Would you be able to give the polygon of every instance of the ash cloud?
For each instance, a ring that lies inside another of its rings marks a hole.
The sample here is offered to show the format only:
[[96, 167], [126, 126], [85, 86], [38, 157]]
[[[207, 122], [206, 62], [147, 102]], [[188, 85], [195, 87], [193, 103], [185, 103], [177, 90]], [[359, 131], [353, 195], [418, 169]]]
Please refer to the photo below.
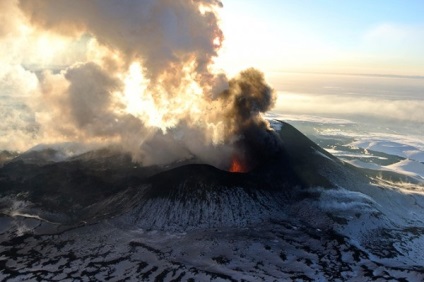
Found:
[[[101, 69], [98, 65], [91, 63], [87, 63], [87, 64], [71, 68], [66, 72], [65, 77], [70, 83], [68, 90], [68, 101], [70, 113], [78, 127], [95, 129], [105, 127], [100, 124], [97, 124], [98, 121], [103, 119], [108, 116], [112, 91], [117, 90], [121, 87], [120, 81], [110, 76]], [[113, 124], [110, 120], [107, 124]], [[112, 117], [108, 117], [107, 119], [114, 118]]]
[[[217, 9], [222, 7], [221, 1], [207, 0], [188, 1], [184, 0], [125, 0], [121, 1], [103, 0], [86, 1], [82, 0], [19, 0], [0, 4], [11, 14], [0, 20], [10, 26], [9, 32], [0, 29], [0, 41], [9, 43], [14, 34], [19, 39], [9, 46], [14, 54], [25, 54], [8, 60], [4, 65], [8, 66], [7, 74], [14, 73], [12, 66], [23, 68], [26, 54], [35, 54], [26, 50], [41, 38], [58, 38], [59, 45], [66, 41], [69, 46], [79, 46], [78, 57], [62, 49], [62, 58], [75, 57], [75, 61], [55, 72], [45, 64], [35, 72], [26, 68], [23, 72], [36, 83], [25, 93], [26, 104], [32, 109], [37, 131], [31, 138], [31, 142], [48, 143], [71, 141], [99, 143], [103, 145], [120, 144], [123, 150], [131, 152], [135, 159], [145, 164], [161, 164], [192, 157], [224, 169], [234, 154], [253, 164], [263, 157], [273, 139], [268, 123], [262, 118], [262, 114], [273, 107], [275, 100], [274, 92], [266, 83], [262, 74], [255, 69], [248, 69], [235, 78], [228, 80], [225, 74], [213, 70], [213, 63], [224, 37], [218, 23]], [[19, 91], [15, 86], [25, 84], [25, 78], [20, 78], [12, 88]], [[138, 70], [140, 77], [131, 79], [132, 69]], [[48, 50], [37, 50], [44, 55]]]
[[91, 1], [79, 0], [70, 1], [64, 0], [20, 0], [20, 8], [29, 19], [31, 23], [41, 29], [71, 36], [78, 36], [87, 33], [94, 37], [100, 44], [118, 53], [124, 65], [120, 67], [126, 67], [135, 60], [141, 60], [147, 77], [151, 82], [152, 88], [161, 81], [167, 86], [180, 84], [183, 78], [182, 69], [190, 64], [197, 79], [206, 86], [213, 84], [213, 77], [208, 69], [213, 57], [215, 57], [223, 39], [223, 35], [218, 25], [217, 17], [214, 12], [208, 11], [203, 13], [199, 10], [199, 6], [212, 7], [221, 3], [217, 1], [209, 1], [163, 0], [159, 1], [147, 0], [125, 0], [121, 1], [105, 0], [95, 0]]
[[274, 106], [276, 99], [275, 93], [271, 87], [266, 84], [263, 74], [255, 69], [251, 68], [241, 72], [239, 76], [229, 81], [229, 88], [222, 93], [220, 98], [222, 99], [224, 104], [229, 104], [228, 110], [225, 116], [231, 121], [231, 125], [235, 127], [230, 129], [230, 131], [242, 131], [244, 127], [249, 127], [251, 123], [263, 123], [261, 116], [261, 114], [266, 112]]
[[279, 140], [270, 127], [269, 123], [264, 119], [262, 115], [274, 107], [276, 100], [276, 94], [272, 88], [265, 82], [264, 75], [256, 69], [250, 68], [240, 73], [239, 76], [229, 81], [229, 89], [223, 92], [221, 98], [224, 104], [229, 104], [225, 115], [227, 125], [228, 123], [227, 134], [228, 138], [239, 137], [234, 142], [236, 150], [235, 153], [238, 159], [242, 160], [247, 164], [249, 169], [271, 158], [281, 150], [281, 145]]

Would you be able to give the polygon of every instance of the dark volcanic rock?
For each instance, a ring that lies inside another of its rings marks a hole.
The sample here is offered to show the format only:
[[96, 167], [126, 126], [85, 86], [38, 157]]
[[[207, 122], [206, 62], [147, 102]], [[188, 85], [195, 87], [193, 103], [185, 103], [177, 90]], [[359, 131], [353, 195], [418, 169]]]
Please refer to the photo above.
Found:
[[[29, 201], [41, 209], [51, 212], [66, 214], [71, 221], [88, 220], [92, 218], [103, 218], [100, 214], [112, 214], [124, 207], [134, 206], [134, 199], [140, 199], [140, 203], [159, 201], [166, 199], [173, 202], [169, 208], [174, 212], [175, 202], [188, 203], [189, 201], [198, 203], [198, 206], [190, 206], [195, 214], [206, 205], [213, 204], [215, 200], [221, 203], [216, 209], [226, 210], [219, 196], [227, 193], [230, 200], [234, 193], [239, 195], [238, 201], [249, 199], [256, 205], [262, 205], [265, 210], [276, 210], [282, 201], [292, 201], [311, 194], [307, 187], [333, 187], [352, 182], [353, 177], [358, 181], [362, 176], [351, 167], [349, 167], [322, 149], [290, 125], [282, 122], [282, 129], [277, 133], [269, 131], [269, 139], [281, 143], [281, 148], [248, 173], [232, 173], [220, 170], [211, 166], [198, 164], [174, 164], [166, 171], [160, 167], [143, 167], [133, 163], [129, 155], [106, 149], [90, 152], [62, 161], [52, 162], [53, 158], [58, 155], [57, 151], [49, 149], [23, 154], [0, 169], [0, 195], [20, 195], [21, 199]], [[261, 203], [255, 199], [260, 198], [259, 194], [275, 201]], [[143, 205], [143, 213], [154, 215], [159, 211], [146, 211], [147, 205]], [[130, 203], [125, 203], [125, 199], [131, 199]], [[101, 207], [107, 210], [101, 212]], [[193, 226], [198, 223], [192, 222]]]
[[366, 176], [370, 172], [357, 169], [344, 163], [322, 149], [290, 125], [282, 123], [281, 130], [265, 135], [274, 143], [272, 154], [264, 154], [254, 169], [247, 173], [230, 173], [192, 160], [163, 167], [142, 167], [132, 162], [130, 156], [108, 149], [93, 151], [60, 161], [56, 151], [48, 150], [15, 158], [0, 168], [0, 280], [82, 280], [175, 281], [324, 281], [375, 280], [422, 281], [424, 277], [423, 260], [424, 232], [422, 215], [424, 200], [421, 194], [405, 194], [378, 186]]

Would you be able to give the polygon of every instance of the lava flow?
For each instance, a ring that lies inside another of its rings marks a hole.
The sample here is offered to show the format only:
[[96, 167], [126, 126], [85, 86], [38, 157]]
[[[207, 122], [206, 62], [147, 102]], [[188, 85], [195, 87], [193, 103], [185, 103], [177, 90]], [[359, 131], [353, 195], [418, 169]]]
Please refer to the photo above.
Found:
[[231, 164], [229, 170], [229, 172], [244, 173], [248, 172], [249, 171], [247, 165], [241, 161], [239, 157], [235, 156], [232, 159]]

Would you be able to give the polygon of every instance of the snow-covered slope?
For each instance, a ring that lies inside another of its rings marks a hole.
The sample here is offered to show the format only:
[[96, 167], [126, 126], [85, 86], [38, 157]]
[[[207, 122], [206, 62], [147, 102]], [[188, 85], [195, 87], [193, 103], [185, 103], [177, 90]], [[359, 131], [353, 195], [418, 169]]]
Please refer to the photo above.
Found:
[[168, 167], [138, 167], [128, 158], [119, 154], [102, 152], [84, 154], [63, 161], [44, 163], [10, 162], [0, 169], [1, 200], [0, 205], [0, 278], [19, 280], [41, 278], [47, 280], [79, 279], [92, 280], [168, 281], [207, 280], [225, 281], [290, 280], [308, 281], [369, 280], [396, 280], [419, 281], [424, 279], [424, 195], [412, 190], [403, 191], [389, 185], [389, 179], [368, 178], [369, 172], [343, 162], [318, 146], [287, 123], [275, 122], [280, 131], [268, 133], [282, 142], [281, 150], [248, 173], [230, 173], [207, 165], [193, 164], [181, 164]]

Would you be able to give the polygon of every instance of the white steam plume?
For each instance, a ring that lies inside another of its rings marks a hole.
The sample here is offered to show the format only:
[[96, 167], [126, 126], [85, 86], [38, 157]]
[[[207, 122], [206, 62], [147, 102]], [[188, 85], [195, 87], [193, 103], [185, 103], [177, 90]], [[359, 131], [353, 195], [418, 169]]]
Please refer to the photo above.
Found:
[[[4, 62], [0, 75], [2, 79], [15, 75], [16, 79], [10, 88], [24, 96], [22, 103], [33, 110], [30, 116], [33, 125], [30, 129], [24, 125], [0, 130], [9, 132], [6, 138], [0, 138], [0, 145], [6, 144], [8, 138], [18, 134], [30, 136], [29, 143], [74, 141], [106, 144], [117, 143], [144, 164], [163, 163], [194, 156], [206, 162], [223, 167], [230, 157], [236, 143], [245, 138], [245, 127], [252, 126], [266, 131], [267, 125], [260, 115], [274, 105], [274, 94], [271, 88], [265, 84], [262, 74], [252, 68], [229, 82], [223, 73], [216, 73], [213, 69], [213, 62], [223, 40], [223, 34], [219, 27], [216, 9], [222, 7], [221, 2], [212, 0], [124, 0], [120, 1], [106, 0], [19, 0], [0, 4], [4, 15], [0, 20], [3, 27], [0, 31], [0, 42], [7, 44], [11, 54]], [[23, 85], [30, 85], [24, 90], [18, 90]], [[20, 149], [31, 144], [22, 144], [16, 149]]]

